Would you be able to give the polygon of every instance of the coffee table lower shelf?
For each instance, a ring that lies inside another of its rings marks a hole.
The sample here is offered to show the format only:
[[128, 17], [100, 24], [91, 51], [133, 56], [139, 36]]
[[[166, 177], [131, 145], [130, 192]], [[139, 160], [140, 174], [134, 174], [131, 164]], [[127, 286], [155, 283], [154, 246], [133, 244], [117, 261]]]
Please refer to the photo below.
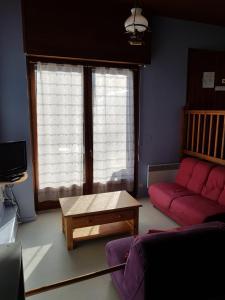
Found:
[[110, 223], [99, 225], [91, 226], [73, 229], [73, 241], [77, 241], [88, 240], [97, 238], [107, 236], [122, 234], [132, 234], [133, 232], [133, 226], [132, 221], [122, 221], [118, 222]]

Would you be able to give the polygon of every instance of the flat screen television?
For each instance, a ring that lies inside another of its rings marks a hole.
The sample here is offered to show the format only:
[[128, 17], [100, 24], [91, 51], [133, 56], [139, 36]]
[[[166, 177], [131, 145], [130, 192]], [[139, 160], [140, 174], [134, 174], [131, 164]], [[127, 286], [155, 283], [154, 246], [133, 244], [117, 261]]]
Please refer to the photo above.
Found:
[[20, 175], [27, 170], [27, 160], [26, 145], [26, 141], [13, 141], [11, 142], [1, 142], [0, 145], [0, 180], [2, 181], [6, 180], [7, 181], [15, 180], [14, 179], [22, 176]]

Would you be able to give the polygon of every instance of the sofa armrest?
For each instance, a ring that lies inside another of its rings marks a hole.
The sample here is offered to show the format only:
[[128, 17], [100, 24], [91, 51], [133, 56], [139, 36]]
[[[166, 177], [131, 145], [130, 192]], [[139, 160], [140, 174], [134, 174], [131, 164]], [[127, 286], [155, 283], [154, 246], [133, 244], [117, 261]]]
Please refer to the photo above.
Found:
[[166, 164], [160, 164], [154, 165], [149, 164], [147, 167], [147, 189], [151, 184], [155, 183], [162, 182], [174, 182], [176, 177], [176, 175], [180, 165], [179, 163], [170, 163]]
[[[127, 238], [116, 239], [118, 240], [113, 240], [107, 243], [105, 248], [107, 261], [109, 266], [114, 266], [126, 262], [126, 258], [129, 253], [132, 241], [133, 241], [133, 237], [125, 237]], [[124, 290], [124, 269], [121, 269], [121, 270], [111, 273], [112, 280], [119, 294], [121, 299], [128, 299], [127, 296], [127, 292], [125, 288]]]
[[133, 300], [145, 299], [145, 284], [144, 286], [145, 277], [144, 279], [145, 273], [145, 258], [143, 248], [141, 244], [140, 242], [139, 244], [139, 238], [137, 237], [136, 239], [135, 237], [131, 246], [126, 265], [124, 273], [124, 288], [126, 291], [127, 296], [126, 299]]

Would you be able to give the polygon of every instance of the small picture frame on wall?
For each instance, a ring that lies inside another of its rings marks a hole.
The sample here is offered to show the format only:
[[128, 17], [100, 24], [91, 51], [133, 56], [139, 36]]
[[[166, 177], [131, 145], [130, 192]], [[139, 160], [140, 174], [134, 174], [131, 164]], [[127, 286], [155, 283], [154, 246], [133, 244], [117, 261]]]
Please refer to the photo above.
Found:
[[203, 72], [202, 81], [202, 88], [214, 88], [215, 82], [215, 72]]

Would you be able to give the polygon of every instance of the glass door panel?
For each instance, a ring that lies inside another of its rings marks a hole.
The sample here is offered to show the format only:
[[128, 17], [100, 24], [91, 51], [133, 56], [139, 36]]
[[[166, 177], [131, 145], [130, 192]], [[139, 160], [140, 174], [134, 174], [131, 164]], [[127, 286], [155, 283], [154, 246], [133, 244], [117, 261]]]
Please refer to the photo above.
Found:
[[133, 191], [134, 175], [134, 107], [133, 84], [133, 74], [132, 70], [111, 68], [96, 68], [93, 72], [92, 79], [93, 101], [93, 180], [94, 192], [104, 192], [124, 189], [129, 191]]
[[53, 200], [58, 200], [59, 197], [82, 194], [84, 178], [83, 157], [84, 150], [83, 143], [83, 72], [83, 68], [79, 66], [39, 63], [38, 62], [36, 71], [37, 131], [38, 161], [38, 202]]

